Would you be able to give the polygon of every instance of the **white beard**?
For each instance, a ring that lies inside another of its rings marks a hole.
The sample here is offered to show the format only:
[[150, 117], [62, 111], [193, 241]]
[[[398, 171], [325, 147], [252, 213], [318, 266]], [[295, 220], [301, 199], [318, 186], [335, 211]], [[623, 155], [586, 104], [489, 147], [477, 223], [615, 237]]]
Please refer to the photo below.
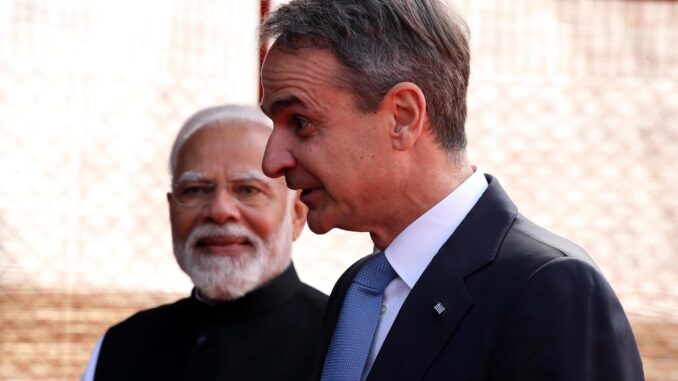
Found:
[[[285, 219], [276, 231], [272, 232], [268, 240], [264, 240], [240, 224], [232, 223], [221, 225], [205, 224], [196, 226], [185, 241], [173, 239], [174, 253], [180, 267], [190, 278], [199, 291], [201, 296], [213, 301], [233, 300], [241, 297], [264, 284], [281, 273], [289, 266], [292, 242], [292, 217], [287, 213]], [[254, 253], [245, 253], [235, 256], [216, 256], [207, 254], [196, 248], [196, 243], [204, 237], [238, 236], [246, 237], [254, 248]]]

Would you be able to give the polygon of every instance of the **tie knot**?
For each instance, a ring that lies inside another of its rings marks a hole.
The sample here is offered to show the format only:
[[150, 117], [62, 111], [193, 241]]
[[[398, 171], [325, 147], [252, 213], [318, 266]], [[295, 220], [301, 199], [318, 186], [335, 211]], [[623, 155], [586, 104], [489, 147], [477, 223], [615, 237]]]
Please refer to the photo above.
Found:
[[369, 258], [352, 281], [373, 290], [382, 294], [385, 288], [397, 275], [393, 269], [385, 256], [385, 253], [382, 251]]

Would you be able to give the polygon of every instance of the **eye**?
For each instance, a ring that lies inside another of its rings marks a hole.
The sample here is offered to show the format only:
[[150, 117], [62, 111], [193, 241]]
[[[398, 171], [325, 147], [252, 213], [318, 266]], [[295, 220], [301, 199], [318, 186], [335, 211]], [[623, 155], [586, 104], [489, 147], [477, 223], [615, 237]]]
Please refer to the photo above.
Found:
[[236, 190], [237, 194], [244, 196], [254, 196], [259, 194], [262, 193], [262, 190], [254, 186], [248, 185], [241, 185], [237, 187], [236, 186]]
[[180, 189], [180, 193], [187, 195], [193, 195], [204, 194], [208, 193], [214, 188], [213, 186], [205, 185], [197, 186], [199, 185], [191, 185], [189, 186], [183, 187]]
[[292, 125], [295, 131], [295, 133], [299, 136], [305, 137], [309, 136], [313, 133], [313, 129], [311, 123], [307, 119], [302, 117], [298, 115], [294, 115], [291, 119]]
[[180, 184], [174, 187], [173, 197], [182, 205], [192, 207], [201, 205], [210, 198], [216, 188], [216, 184], [203, 184], [199, 183], [197, 184], [191, 183], [189, 184]]

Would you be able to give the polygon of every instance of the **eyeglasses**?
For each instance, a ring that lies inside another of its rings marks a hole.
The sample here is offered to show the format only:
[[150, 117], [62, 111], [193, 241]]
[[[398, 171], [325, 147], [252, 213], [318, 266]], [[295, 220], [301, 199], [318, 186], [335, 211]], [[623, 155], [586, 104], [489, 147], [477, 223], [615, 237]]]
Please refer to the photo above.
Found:
[[[181, 183], [172, 183], [172, 197], [181, 207], [192, 208], [202, 207], [213, 202], [219, 185], [213, 182], [190, 182]], [[245, 182], [237, 182], [225, 187], [229, 193], [237, 202], [250, 206], [260, 206], [270, 201], [269, 194], [265, 191], [263, 186], [247, 181]]]

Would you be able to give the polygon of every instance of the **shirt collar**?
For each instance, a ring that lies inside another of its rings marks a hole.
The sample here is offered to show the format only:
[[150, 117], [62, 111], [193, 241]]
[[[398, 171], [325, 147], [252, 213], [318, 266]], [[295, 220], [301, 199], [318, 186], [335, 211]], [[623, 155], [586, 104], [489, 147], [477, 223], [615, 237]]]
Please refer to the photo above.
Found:
[[439, 249], [453, 233], [487, 188], [489, 184], [481, 171], [476, 169], [473, 174], [448, 195], [405, 228], [385, 250], [386, 257], [391, 265], [398, 275], [411, 289], [424, 271]]

